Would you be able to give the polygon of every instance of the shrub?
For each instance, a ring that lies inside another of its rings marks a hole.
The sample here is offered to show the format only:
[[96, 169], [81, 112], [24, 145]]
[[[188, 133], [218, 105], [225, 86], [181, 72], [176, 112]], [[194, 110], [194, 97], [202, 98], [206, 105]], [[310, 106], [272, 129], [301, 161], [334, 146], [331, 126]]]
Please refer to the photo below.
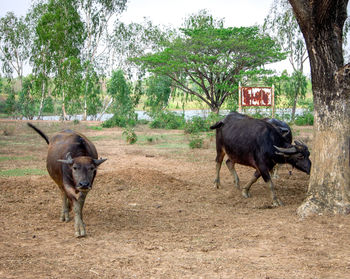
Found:
[[185, 133], [191, 134], [201, 132], [209, 131], [209, 125], [206, 119], [203, 118], [198, 116], [193, 116], [192, 119], [186, 122], [185, 129], [184, 128]]
[[185, 121], [184, 117], [173, 112], [167, 111], [162, 111], [152, 115], [150, 116], [154, 119], [150, 122], [150, 127], [153, 128], [176, 129], [182, 129], [185, 125]]
[[137, 142], [137, 136], [133, 128], [131, 127], [126, 127], [122, 133], [122, 135], [126, 137], [126, 142], [130, 144], [133, 144]]
[[299, 116], [297, 116], [295, 120], [295, 124], [299, 126], [308, 125], [313, 125], [314, 121], [314, 114], [311, 112], [305, 112], [303, 115]]
[[221, 119], [223, 117], [219, 115], [214, 113], [210, 113], [207, 118], [203, 118], [198, 116], [191, 117], [193, 118], [187, 122], [185, 126], [185, 133], [191, 134], [210, 131], [210, 126]]
[[128, 116], [123, 115], [119, 114], [114, 114], [111, 118], [107, 120], [102, 123], [102, 127], [107, 128], [116, 127], [114, 126], [122, 127], [131, 126], [135, 126], [137, 122], [137, 114], [135, 113]]
[[195, 137], [192, 137], [189, 143], [189, 147], [192, 149], [197, 148], [202, 148], [203, 144], [203, 140], [202, 138], [198, 136], [193, 136]]

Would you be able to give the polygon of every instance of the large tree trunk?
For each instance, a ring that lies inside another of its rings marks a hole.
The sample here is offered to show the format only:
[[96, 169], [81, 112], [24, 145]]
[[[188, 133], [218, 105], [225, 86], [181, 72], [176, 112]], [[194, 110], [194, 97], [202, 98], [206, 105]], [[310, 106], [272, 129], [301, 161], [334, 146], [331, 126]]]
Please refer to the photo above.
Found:
[[313, 164], [306, 201], [298, 208], [298, 214], [302, 216], [325, 213], [339, 213], [346, 214], [350, 213], [350, 164], [349, 160], [350, 140], [350, 64], [344, 66], [342, 47], [342, 33], [344, 22], [347, 16], [346, 11], [348, 0], [329, 1], [325, 0], [314, 1], [300, 0], [289, 0], [292, 6], [306, 42], [310, 60], [315, 113], [312, 153], [312, 160]]

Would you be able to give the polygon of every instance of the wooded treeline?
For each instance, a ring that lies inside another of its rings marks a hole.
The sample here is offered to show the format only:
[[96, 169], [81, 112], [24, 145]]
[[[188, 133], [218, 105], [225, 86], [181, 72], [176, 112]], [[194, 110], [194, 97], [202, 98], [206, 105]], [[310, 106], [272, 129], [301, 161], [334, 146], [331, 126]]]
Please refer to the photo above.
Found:
[[[127, 8], [127, 0], [40, 0], [35, 3], [24, 17], [18, 17], [12, 13], [8, 13], [0, 19], [1, 94], [0, 105], [1, 113], [20, 118], [40, 118], [45, 114], [57, 114], [68, 120], [68, 115], [83, 114], [85, 119], [89, 116], [101, 115], [107, 111], [114, 114], [132, 115], [132, 112], [141, 101], [145, 110], [155, 112], [166, 108], [170, 99], [176, 97], [183, 102], [190, 99], [196, 99], [215, 112], [219, 112], [220, 108], [236, 109], [238, 100], [237, 93], [238, 83], [249, 85], [275, 86], [277, 98], [277, 104], [286, 107], [292, 107], [294, 116], [297, 101], [305, 96], [307, 87], [307, 79], [303, 71], [303, 64], [306, 58], [305, 45], [300, 37], [296, 37], [296, 42], [285, 47], [280, 28], [284, 27], [283, 36], [289, 36], [297, 30], [295, 20], [291, 15], [291, 7], [286, 5], [284, 0], [273, 4], [281, 8], [279, 13], [272, 13], [266, 18], [264, 26], [236, 27], [226, 27], [223, 19], [217, 19], [204, 10], [189, 16], [178, 29], [154, 25], [151, 21], [147, 20], [141, 23], [126, 24], [120, 21], [120, 16]], [[266, 69], [266, 65], [282, 60], [289, 57], [295, 72], [278, 74]], [[289, 16], [284, 22], [279, 22], [279, 18]], [[286, 20], [290, 23], [291, 28], [285, 28]], [[30, 73], [24, 76], [25, 69], [30, 69]], [[271, 11], [277, 10], [272, 6]]]

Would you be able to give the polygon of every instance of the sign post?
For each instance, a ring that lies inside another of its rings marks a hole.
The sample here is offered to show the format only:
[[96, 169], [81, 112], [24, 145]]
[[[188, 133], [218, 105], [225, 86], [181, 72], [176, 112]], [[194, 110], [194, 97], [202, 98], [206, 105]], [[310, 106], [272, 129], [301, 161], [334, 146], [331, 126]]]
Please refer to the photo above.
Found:
[[268, 106], [272, 107], [272, 117], [274, 117], [275, 104], [274, 99], [274, 86], [270, 87], [241, 87], [239, 83], [239, 112], [241, 112], [243, 106], [263, 106], [268, 107]]
[[239, 105], [239, 110], [238, 110], [240, 114], [242, 111], [241, 96], [241, 83], [239, 82], [238, 92], [239, 98], [239, 103], [238, 101]]

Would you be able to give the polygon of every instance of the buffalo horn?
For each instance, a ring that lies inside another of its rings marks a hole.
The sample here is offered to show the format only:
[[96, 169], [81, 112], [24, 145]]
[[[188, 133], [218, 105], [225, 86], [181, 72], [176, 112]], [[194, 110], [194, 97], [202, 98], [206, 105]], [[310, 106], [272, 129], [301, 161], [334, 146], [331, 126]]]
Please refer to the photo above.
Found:
[[294, 141], [296, 145], [299, 145], [306, 146], [306, 144], [300, 140], [296, 140]]
[[283, 148], [275, 146], [274, 146], [277, 150], [284, 154], [293, 154], [297, 152], [297, 149], [293, 146], [289, 148]]
[[96, 166], [98, 166], [103, 163], [103, 162], [107, 160], [108, 159], [99, 158], [101, 159], [93, 159], [94, 162]]
[[68, 159], [64, 160], [57, 160], [60, 162], [68, 164], [73, 164], [73, 160], [69, 151], [66, 155], [66, 158]]
[[285, 137], [290, 133], [290, 130], [286, 129], [288, 128], [284, 128], [280, 130], [282, 130], [282, 136]]

